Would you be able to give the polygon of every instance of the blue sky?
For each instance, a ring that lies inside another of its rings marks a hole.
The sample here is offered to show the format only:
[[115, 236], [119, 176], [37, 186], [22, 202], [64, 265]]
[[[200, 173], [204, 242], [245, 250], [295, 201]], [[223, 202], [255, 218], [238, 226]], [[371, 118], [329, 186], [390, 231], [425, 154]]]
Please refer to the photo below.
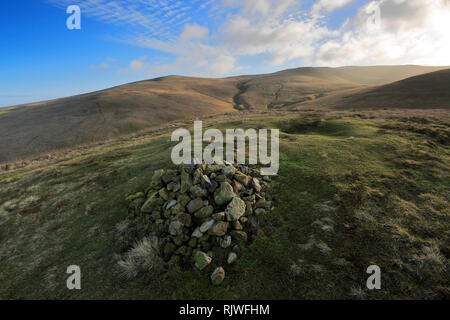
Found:
[[[101, 89], [129, 82], [171, 74], [214, 77], [270, 72], [292, 67], [391, 64], [448, 64], [446, 59], [450, 56], [448, 31], [449, 0], [383, 0], [377, 1], [347, 0], [214, 0], [193, 0], [189, 1], [167, 0], [2, 0], [0, 4], [0, 107], [67, 96]], [[67, 5], [79, 5], [81, 9], [81, 30], [67, 30]], [[379, 19], [374, 32], [368, 24], [369, 19]]]

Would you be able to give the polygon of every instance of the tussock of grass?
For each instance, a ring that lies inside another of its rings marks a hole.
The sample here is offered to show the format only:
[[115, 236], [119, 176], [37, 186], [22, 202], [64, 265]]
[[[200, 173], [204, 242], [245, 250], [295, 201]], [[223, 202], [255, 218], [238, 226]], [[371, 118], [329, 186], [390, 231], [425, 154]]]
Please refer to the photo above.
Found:
[[126, 253], [125, 257], [118, 262], [120, 270], [120, 274], [123, 278], [130, 279], [137, 277], [139, 273], [145, 272], [146, 274], [151, 273], [157, 275], [165, 270], [165, 264], [160, 255], [160, 239], [154, 236], [152, 236], [139, 241], [138, 241], [130, 251]]

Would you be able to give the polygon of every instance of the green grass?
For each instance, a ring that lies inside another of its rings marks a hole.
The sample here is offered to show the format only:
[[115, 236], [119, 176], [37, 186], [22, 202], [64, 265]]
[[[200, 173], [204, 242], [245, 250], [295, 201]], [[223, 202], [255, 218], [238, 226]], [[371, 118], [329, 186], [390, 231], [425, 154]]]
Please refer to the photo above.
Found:
[[[449, 296], [448, 272], [450, 251], [449, 194], [449, 149], [446, 140], [448, 125], [388, 120], [289, 115], [258, 117], [212, 124], [218, 128], [280, 128], [280, 171], [270, 190], [278, 208], [260, 222], [260, 233], [257, 239], [243, 251], [235, 265], [225, 266], [226, 280], [220, 288], [209, 284], [209, 275], [215, 267], [214, 263], [204, 271], [171, 269], [161, 276], [143, 275], [133, 280], [124, 280], [118, 276], [118, 260], [142, 233], [131, 225], [124, 237], [118, 235], [117, 225], [128, 221], [125, 197], [146, 188], [155, 169], [170, 166], [170, 129], [88, 149], [60, 159], [0, 173], [0, 298], [131, 299], [347, 299], [357, 298], [434, 299]], [[73, 264], [80, 265], [82, 273], [82, 291], [66, 290], [66, 267]], [[382, 291], [366, 290], [366, 268], [372, 264], [380, 265], [382, 272]]]

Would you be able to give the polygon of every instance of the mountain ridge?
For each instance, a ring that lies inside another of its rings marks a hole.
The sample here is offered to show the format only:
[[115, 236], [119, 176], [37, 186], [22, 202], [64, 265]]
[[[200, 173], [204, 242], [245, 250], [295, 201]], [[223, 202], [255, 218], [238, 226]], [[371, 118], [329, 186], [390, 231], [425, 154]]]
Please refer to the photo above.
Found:
[[176, 120], [191, 119], [197, 117], [235, 112], [239, 110], [275, 110], [320, 100], [337, 93], [355, 89], [363, 89], [378, 84], [384, 84], [448, 67], [411, 66], [342, 67], [338, 68], [318, 67], [306, 67], [284, 70], [269, 74], [236, 76], [224, 78], [205, 78], [178, 76], [174, 75], [139, 81], [80, 95], [8, 107], [0, 109], [0, 162], [10, 161], [29, 156], [78, 145], [112, 139]]

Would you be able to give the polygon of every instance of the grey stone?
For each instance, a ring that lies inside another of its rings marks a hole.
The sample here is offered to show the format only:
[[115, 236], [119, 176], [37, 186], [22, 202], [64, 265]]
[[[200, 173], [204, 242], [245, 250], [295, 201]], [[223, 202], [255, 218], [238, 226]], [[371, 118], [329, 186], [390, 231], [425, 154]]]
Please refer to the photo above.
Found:
[[211, 206], [207, 206], [203, 207], [194, 214], [196, 218], [203, 219], [210, 217], [212, 214], [214, 210], [215, 209]]
[[183, 231], [183, 223], [177, 220], [172, 222], [171, 223], [169, 227], [169, 232], [172, 236], [176, 236], [181, 234]]
[[199, 210], [203, 205], [203, 201], [201, 199], [197, 198], [197, 199], [192, 200], [187, 204], [187, 208], [189, 213], [192, 214]]
[[253, 187], [256, 190], [254, 191], [260, 192], [261, 190], [261, 186], [258, 179], [256, 178], [254, 178], [252, 179]]
[[228, 221], [237, 221], [240, 217], [244, 215], [246, 209], [245, 202], [239, 198], [235, 197], [234, 197], [230, 203], [228, 205], [225, 211], [225, 214]]
[[225, 276], [225, 272], [223, 268], [221, 267], [217, 267], [211, 275], [211, 280], [212, 284], [217, 286], [221, 284], [224, 280]]
[[202, 239], [203, 234], [200, 230], [200, 229], [201, 228], [197, 227], [192, 234], [192, 237], [200, 239], [201, 237]]
[[236, 170], [236, 168], [232, 166], [227, 166], [222, 169], [223, 176], [224, 175], [228, 177], [232, 177], [235, 174]]
[[162, 169], [155, 171], [152, 177], [151, 186], [155, 188], [159, 188], [162, 187], [162, 182], [161, 178], [164, 174], [164, 170]]
[[201, 169], [199, 168], [195, 170], [193, 180], [193, 184], [196, 185], [200, 183], [201, 182], [201, 178], [203, 174]]
[[230, 247], [232, 240], [230, 235], [226, 235], [222, 238], [221, 238], [219, 242], [221, 247], [223, 248], [227, 248]]
[[208, 221], [203, 223], [200, 227], [200, 231], [203, 233], [204, 233], [210, 230], [214, 225], [216, 223], [215, 220], [211, 219], [212, 220], [208, 220]]
[[178, 197], [178, 203], [180, 203], [183, 207], [187, 205], [191, 199], [190, 198], [188, 195], [184, 194]]
[[192, 185], [192, 183], [190, 175], [183, 169], [181, 171], [181, 193], [185, 193], [189, 190]]
[[220, 185], [219, 189], [216, 190], [214, 194], [214, 200], [217, 205], [221, 206], [226, 204], [233, 198], [234, 194], [232, 186], [228, 183], [223, 181]]
[[184, 226], [189, 227], [192, 225], [192, 219], [190, 215], [186, 213], [181, 213], [177, 215], [177, 220], [181, 222]]
[[230, 264], [234, 263], [237, 259], [237, 254], [233, 252], [232, 252], [230, 253], [229, 254], [227, 259], [227, 263]]
[[164, 174], [163, 174], [161, 178], [163, 182], [167, 184], [171, 182], [172, 181], [176, 181], [177, 171], [170, 169], [168, 170], [166, 170]]
[[177, 204], [177, 201], [175, 200], [173, 200], [169, 202], [166, 207], [167, 210], [172, 208], [173, 207]]
[[211, 184], [211, 182], [208, 176], [207, 175], [203, 175], [202, 178], [202, 183], [206, 186], [207, 186]]
[[218, 222], [216, 222], [209, 231], [209, 234], [212, 235], [221, 237], [222, 236], [226, 235], [227, 230], [229, 226], [229, 224], [228, 222], [220, 221]]
[[224, 212], [220, 212], [218, 213], [214, 213], [212, 216], [213, 219], [217, 221], [223, 221], [225, 218], [225, 214]]
[[219, 185], [217, 181], [213, 180], [211, 180], [211, 182], [207, 187], [207, 188], [210, 193], [214, 193], [217, 188]]
[[195, 185], [191, 187], [190, 190], [189, 189], [191, 195], [195, 198], [203, 198], [207, 196], [207, 190], [204, 189], [198, 185]]
[[150, 213], [155, 210], [158, 209], [158, 205], [159, 203], [158, 199], [162, 199], [158, 197], [158, 193], [159, 192], [155, 191], [149, 196], [148, 200], [142, 205], [141, 212], [144, 213]]
[[243, 230], [243, 227], [239, 221], [233, 221], [232, 224], [234, 230]]

